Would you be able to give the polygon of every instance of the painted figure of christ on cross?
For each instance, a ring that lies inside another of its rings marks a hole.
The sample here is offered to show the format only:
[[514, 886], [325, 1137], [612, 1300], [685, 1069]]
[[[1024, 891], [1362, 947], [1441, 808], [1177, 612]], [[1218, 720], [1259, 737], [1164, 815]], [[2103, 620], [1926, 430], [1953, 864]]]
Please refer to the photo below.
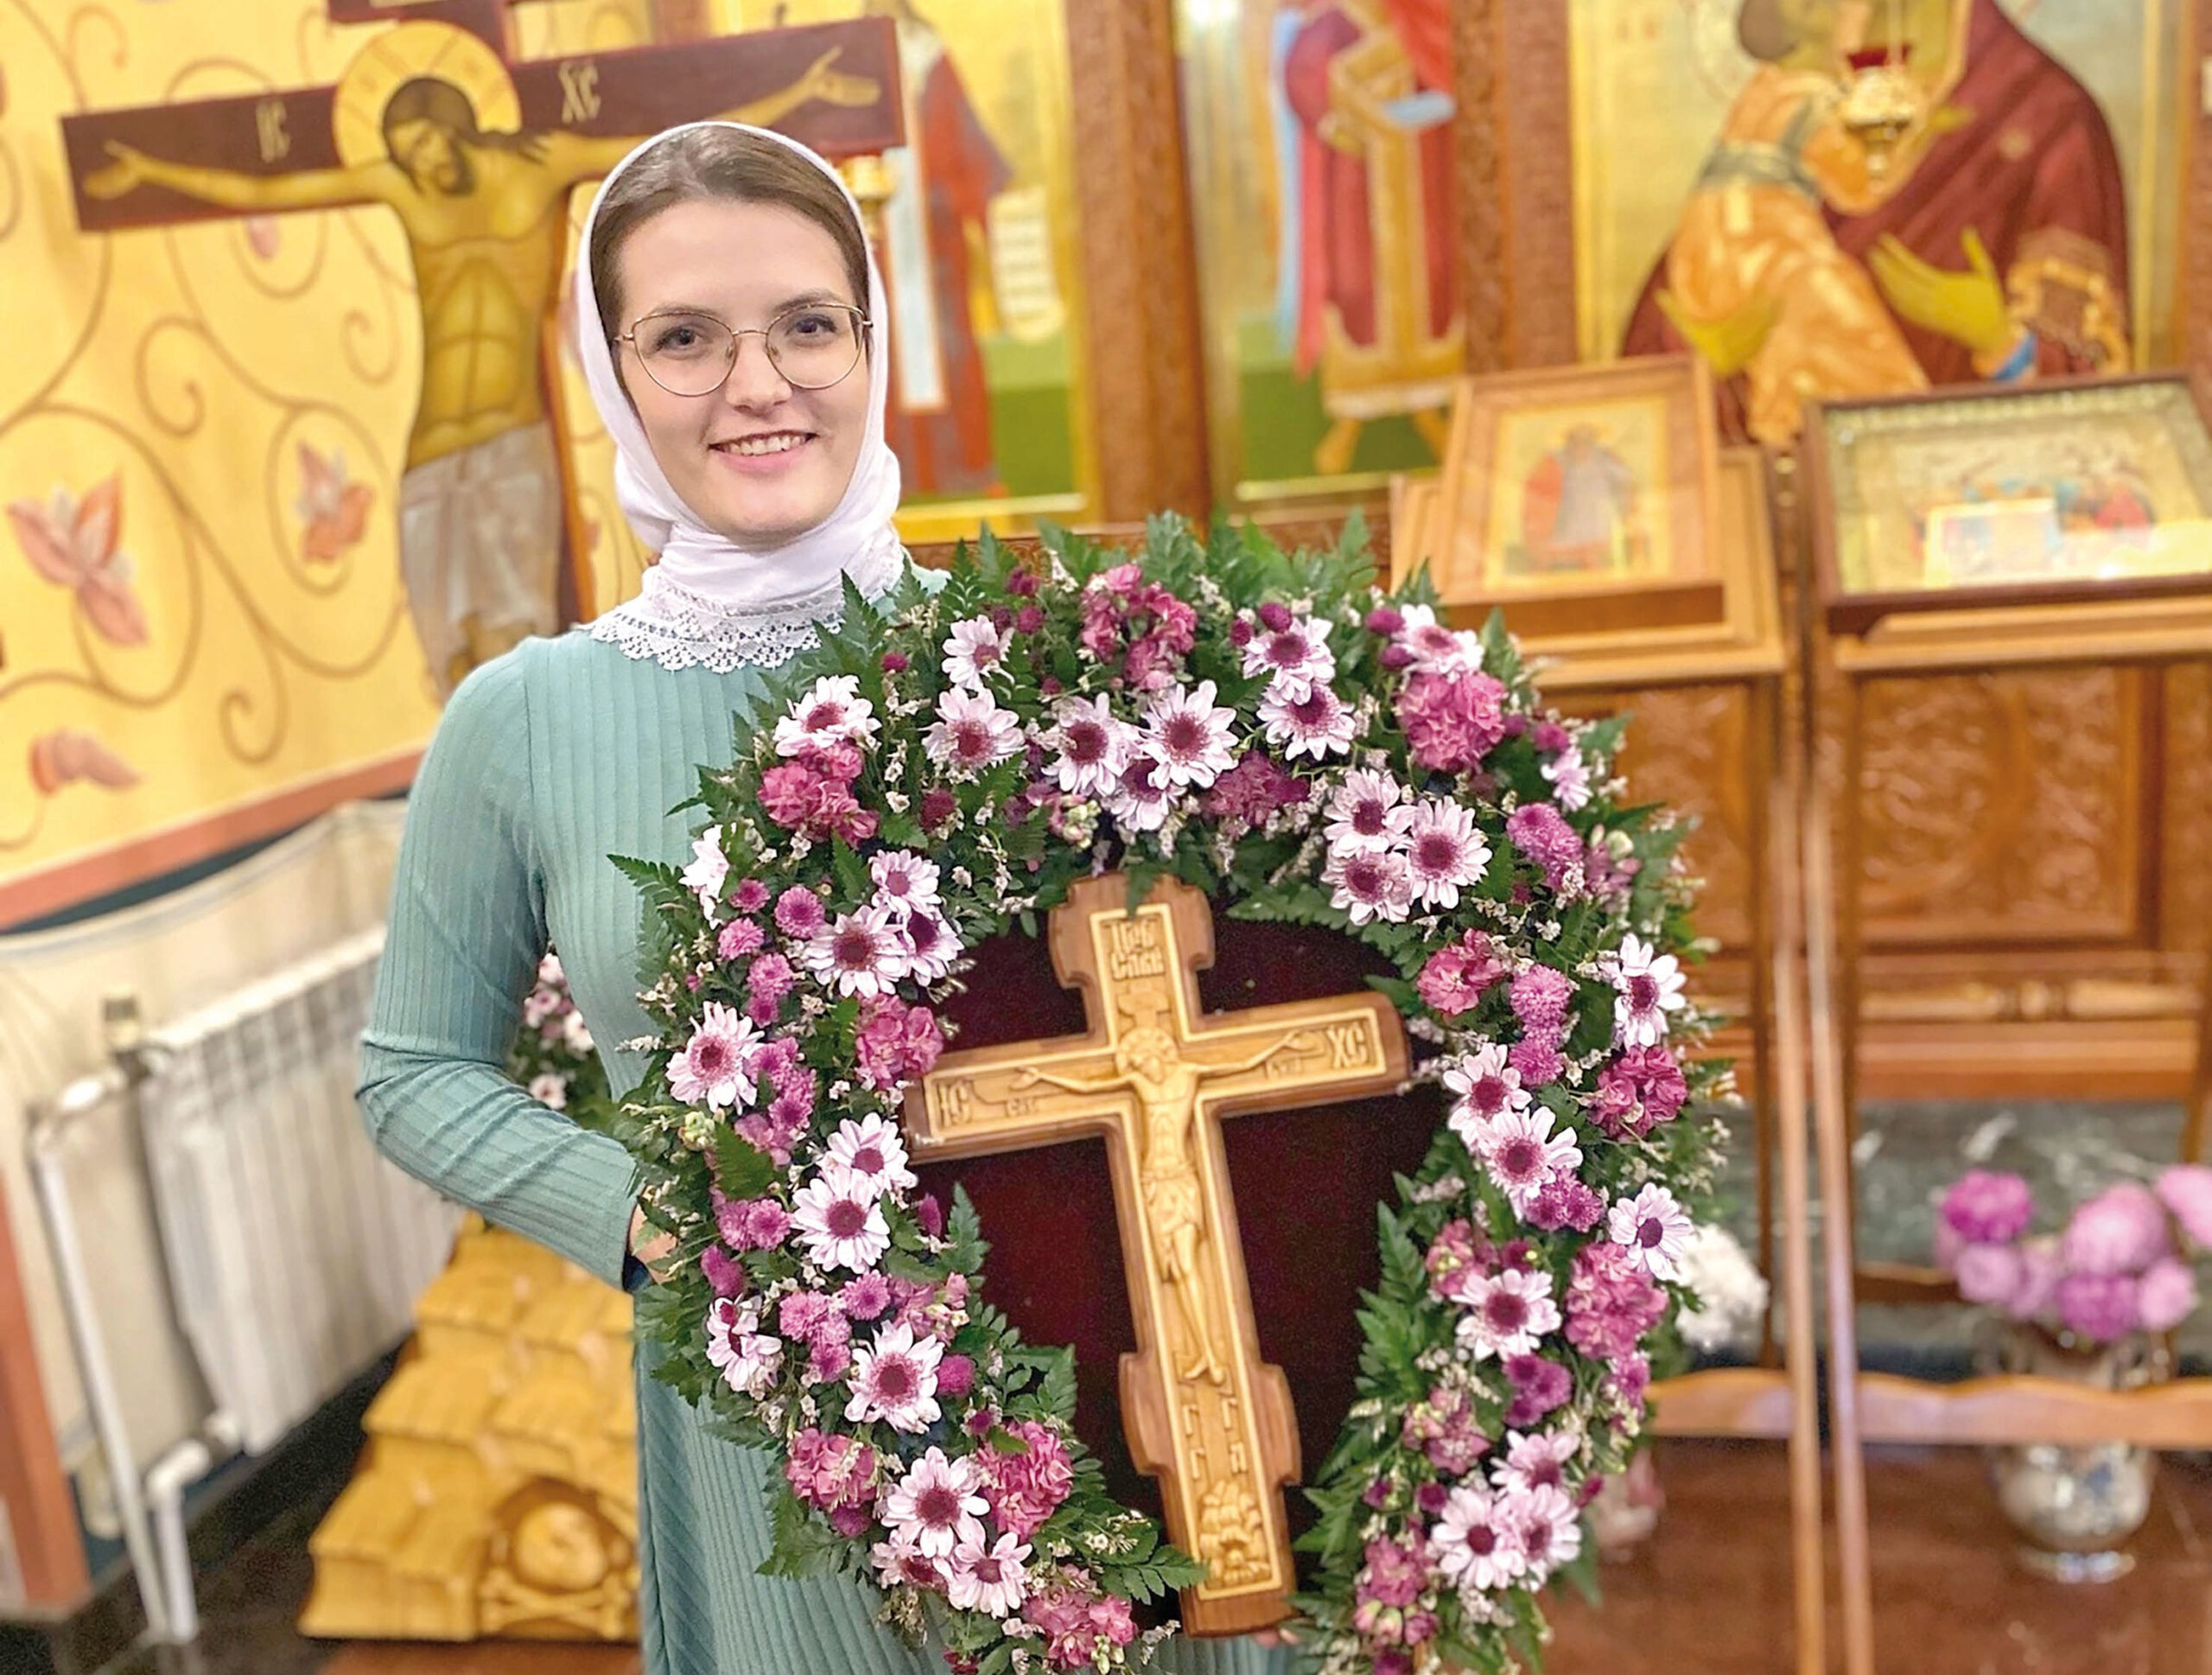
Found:
[[1120, 1364], [1122, 1422], [1137, 1468], [1160, 1479], [1170, 1537], [1210, 1567], [1206, 1579], [1183, 1595], [1183, 1625], [1199, 1635], [1244, 1633], [1282, 1620], [1294, 1576], [1281, 1487], [1300, 1474], [1299, 1436], [1283, 1372], [1262, 1359], [1221, 1136], [1220, 1118], [1395, 1092], [1406, 1079], [1407, 1049], [1401, 1018], [1387, 999], [1371, 991], [1209, 1015], [1199, 1009], [1193, 972], [1212, 962], [1212, 920], [1204, 895], [1185, 884], [1163, 882], [1131, 913], [1123, 876], [1082, 881], [1051, 916], [1049, 944], [1061, 982], [1083, 992], [1090, 1029], [1084, 1035], [948, 1053], [908, 1097], [906, 1118], [918, 1162], [981, 1156], [1102, 1134], [1106, 1137], [1137, 1349]]
[[557, 630], [563, 496], [561, 455], [549, 416], [542, 343], [567, 261], [570, 192], [609, 170], [644, 136], [673, 123], [715, 117], [782, 128], [835, 157], [880, 150], [902, 137], [895, 44], [887, 23], [864, 22], [516, 64], [484, 37], [503, 38], [504, 9], [480, 4], [458, 10], [478, 26], [410, 18], [371, 38], [332, 88], [71, 118], [64, 124], [82, 224], [91, 230], [239, 213], [380, 203], [398, 214], [414, 267], [423, 325], [423, 382], [401, 485], [398, 546], [407, 597], [430, 672], [441, 692], [524, 637]]

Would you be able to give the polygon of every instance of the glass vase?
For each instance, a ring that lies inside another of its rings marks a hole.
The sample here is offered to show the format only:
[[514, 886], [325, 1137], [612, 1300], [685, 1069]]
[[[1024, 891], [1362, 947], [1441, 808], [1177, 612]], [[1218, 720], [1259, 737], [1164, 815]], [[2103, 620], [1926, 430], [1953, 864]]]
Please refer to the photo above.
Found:
[[[2022, 1540], [2016, 1550], [2023, 1564], [2039, 1575], [2066, 1583], [2106, 1582], [2126, 1575], [2136, 1563], [2126, 1545], [2147, 1519], [2157, 1463], [2156, 1451], [2126, 1443], [2007, 1444], [1989, 1449], [1992, 1476], [1999, 1506]], [[1985, 1338], [1979, 1359], [1985, 1372], [2039, 1376], [2110, 1391], [2133, 1390], [2171, 1378], [2171, 1360], [2164, 1346], [2140, 1332], [2104, 1345], [2026, 1322], [2004, 1322]]]

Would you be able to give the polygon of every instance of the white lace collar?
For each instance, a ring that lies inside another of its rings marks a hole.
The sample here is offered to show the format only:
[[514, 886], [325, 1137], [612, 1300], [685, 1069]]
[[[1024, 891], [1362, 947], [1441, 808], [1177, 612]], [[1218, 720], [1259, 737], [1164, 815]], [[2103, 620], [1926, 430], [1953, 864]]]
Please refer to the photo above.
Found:
[[702, 666], [718, 674], [742, 666], [772, 667], [816, 644], [819, 628], [837, 628], [842, 621], [843, 575], [849, 575], [862, 595], [874, 598], [891, 588], [906, 559], [902, 548], [865, 556], [832, 582], [808, 592], [752, 607], [715, 598], [684, 586], [655, 567], [647, 570], [639, 595], [595, 619], [588, 627], [591, 638], [616, 646], [627, 659], [652, 661], [670, 672]]

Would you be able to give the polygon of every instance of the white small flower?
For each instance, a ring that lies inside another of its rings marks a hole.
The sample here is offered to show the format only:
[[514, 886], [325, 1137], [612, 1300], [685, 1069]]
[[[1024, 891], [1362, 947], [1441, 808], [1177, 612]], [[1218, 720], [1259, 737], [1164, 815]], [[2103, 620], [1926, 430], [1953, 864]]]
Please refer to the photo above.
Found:
[[870, 862], [870, 876], [876, 888], [876, 901], [903, 914], [916, 911], [934, 911], [940, 906], [939, 870], [936, 863], [907, 850], [878, 853]]
[[1415, 901], [1425, 905], [1448, 909], [1458, 907], [1461, 889], [1480, 882], [1492, 854], [1471, 808], [1452, 799], [1424, 798], [1416, 806], [1406, 834], [1406, 847]]
[[804, 1245], [809, 1259], [823, 1269], [846, 1268], [861, 1273], [871, 1268], [890, 1245], [890, 1234], [876, 1190], [834, 1162], [827, 1163], [793, 1198], [793, 1226]]
[[772, 738], [778, 755], [790, 757], [809, 748], [822, 748], [843, 742], [865, 749], [874, 737], [879, 727], [870, 703], [859, 696], [857, 676], [836, 676], [819, 678], [777, 723]]
[[1475, 1275], [1460, 1286], [1460, 1299], [1467, 1309], [1456, 1328], [1458, 1339], [1478, 1361], [1494, 1356], [1501, 1360], [1535, 1351], [1542, 1337], [1559, 1329], [1562, 1318], [1553, 1297], [1551, 1277], [1541, 1271], [1506, 1269], [1491, 1276]]
[[879, 1114], [871, 1113], [859, 1119], [846, 1119], [829, 1139], [825, 1150], [825, 1172], [831, 1162], [846, 1171], [849, 1177], [874, 1197], [913, 1188], [918, 1180], [907, 1166], [908, 1156], [899, 1129]]
[[1018, 717], [1010, 710], [1001, 708], [990, 693], [979, 688], [953, 687], [940, 695], [936, 710], [937, 718], [924, 734], [925, 751], [931, 761], [963, 780], [1017, 754], [1024, 744]]
[[728, 863], [721, 846], [721, 827], [710, 826], [692, 842], [692, 859], [681, 876], [681, 882], [697, 897], [702, 911], [712, 919], [720, 907], [720, 898], [728, 877]]
[[[950, 1557], [962, 1544], [981, 1544], [985, 1536], [981, 1520], [989, 1511], [983, 1471], [974, 1455], [949, 1457], [941, 1448], [931, 1446], [899, 1481], [883, 1491], [877, 1511], [894, 1542], [906, 1541], [931, 1557]], [[879, 1335], [880, 1346], [890, 1334]]]
[[1357, 717], [1325, 682], [1314, 682], [1303, 692], [1291, 691], [1272, 684], [1262, 699], [1258, 713], [1268, 742], [1282, 748], [1290, 760], [1306, 754], [1318, 761], [1332, 755], [1348, 754], [1357, 733]]
[[1387, 773], [1365, 768], [1347, 771], [1341, 784], [1332, 793], [1325, 811], [1328, 823], [1325, 834], [1332, 851], [1361, 849], [1382, 850], [1397, 848], [1413, 820], [1414, 810], [1408, 802], [1408, 790]]
[[948, 1595], [955, 1608], [982, 1611], [995, 1618], [1004, 1618], [1018, 1607], [1028, 1590], [1025, 1564], [1032, 1550], [1011, 1532], [1001, 1534], [995, 1544], [986, 1547], [981, 1537], [958, 1544], [952, 1554], [948, 1570]]
[[580, 1011], [572, 1007], [564, 1016], [561, 1025], [563, 1042], [572, 1052], [580, 1055], [592, 1053], [595, 1044]]
[[1508, 1113], [1525, 1111], [1532, 1102], [1530, 1093], [1522, 1087], [1520, 1074], [1510, 1063], [1505, 1048], [1486, 1041], [1471, 1052], [1450, 1061], [1443, 1071], [1442, 1082], [1455, 1098], [1447, 1122], [1471, 1153], [1479, 1157], [1485, 1153], [1497, 1119]]
[[1769, 1285], [1740, 1245], [1726, 1229], [1716, 1225], [1694, 1226], [1676, 1263], [1681, 1281], [1695, 1296], [1699, 1307], [1682, 1309], [1676, 1322], [1684, 1341], [1694, 1348], [1708, 1352], [1718, 1350], [1733, 1340], [1741, 1327], [1757, 1320], [1768, 1307]]
[[1483, 1162], [1491, 1178], [1506, 1194], [1516, 1213], [1524, 1216], [1544, 1186], [1555, 1176], [1573, 1172], [1583, 1160], [1572, 1127], [1553, 1134], [1554, 1114], [1547, 1106], [1533, 1105], [1519, 1111], [1507, 1111], [1491, 1122], [1484, 1136]]
[[1407, 860], [1402, 852], [1357, 848], [1333, 850], [1324, 868], [1323, 882], [1332, 887], [1332, 905], [1346, 913], [1353, 927], [1376, 921], [1400, 922], [1408, 915], [1413, 896], [1413, 882]]
[[528, 1092], [534, 1099], [555, 1111], [565, 1111], [568, 1102], [569, 1080], [557, 1073], [549, 1072], [535, 1077], [529, 1084]]
[[564, 970], [556, 952], [549, 950], [542, 958], [537, 969], [537, 980], [539, 984], [552, 987], [566, 984], [566, 978]]
[[1626, 1248], [1657, 1280], [1672, 1281], [1682, 1278], [1681, 1262], [1694, 1228], [1692, 1221], [1667, 1188], [1650, 1181], [1632, 1198], [1616, 1201], [1608, 1214], [1608, 1232], [1612, 1241]]
[[1430, 1534], [1440, 1571], [1464, 1595], [1491, 1592], [1510, 1586], [1527, 1570], [1518, 1529], [1506, 1525], [1497, 1518], [1495, 1498], [1482, 1487], [1464, 1484], [1452, 1490]]
[[1410, 605], [1401, 608], [1404, 623], [1396, 638], [1399, 645], [1413, 657], [1409, 668], [1436, 673], [1480, 672], [1484, 652], [1479, 635], [1469, 631], [1454, 631], [1437, 621], [1433, 607]]
[[1587, 806], [1591, 797], [1590, 774], [1578, 744], [1572, 744], [1541, 767], [1541, 774], [1553, 787], [1555, 799], [1561, 807], [1573, 812]]
[[713, 1304], [708, 1318], [708, 1354], [710, 1363], [720, 1370], [726, 1383], [735, 1392], [758, 1398], [772, 1387], [783, 1348], [780, 1339], [760, 1334], [760, 1319], [755, 1305], [741, 1306], [734, 1299], [721, 1298]]
[[953, 623], [948, 632], [944, 644], [942, 667], [946, 678], [958, 685], [979, 688], [990, 672], [1003, 667], [1007, 641], [988, 617], [971, 617]]
[[1631, 933], [1624, 936], [1619, 950], [1606, 960], [1607, 974], [1619, 997], [1615, 1020], [1615, 1041], [1623, 1047], [1644, 1048], [1657, 1046], [1669, 1032], [1669, 1014], [1685, 1007], [1684, 978], [1674, 954], [1658, 955], [1655, 947]]
[[866, 997], [888, 992], [906, 971], [905, 951], [889, 909], [872, 904], [832, 920], [809, 939], [801, 955], [815, 980], [840, 995]]
[[1155, 762], [1155, 780], [1162, 789], [1184, 787], [1205, 789], [1233, 765], [1235, 758], [1231, 730], [1235, 711], [1215, 704], [1216, 684], [1209, 678], [1191, 689], [1173, 689], [1150, 698], [1146, 708], [1145, 743]]
[[706, 1002], [701, 1020], [686, 1046], [671, 1061], [668, 1072], [670, 1090], [679, 1101], [691, 1105], [704, 1103], [712, 1110], [750, 1107], [758, 1092], [751, 1065], [753, 1052], [761, 1037], [751, 1020], [721, 1003]]
[[1111, 715], [1107, 698], [1103, 693], [1090, 699], [1065, 697], [1055, 709], [1053, 726], [1040, 739], [1046, 748], [1057, 753], [1048, 768], [1064, 792], [1073, 797], [1103, 801], [1113, 793], [1137, 735], [1135, 728]]
[[1279, 631], [1256, 625], [1252, 637], [1243, 648], [1243, 672], [1247, 677], [1272, 671], [1271, 688], [1279, 688], [1293, 697], [1303, 696], [1317, 684], [1327, 684], [1336, 673], [1335, 658], [1327, 646], [1328, 623], [1302, 616]]

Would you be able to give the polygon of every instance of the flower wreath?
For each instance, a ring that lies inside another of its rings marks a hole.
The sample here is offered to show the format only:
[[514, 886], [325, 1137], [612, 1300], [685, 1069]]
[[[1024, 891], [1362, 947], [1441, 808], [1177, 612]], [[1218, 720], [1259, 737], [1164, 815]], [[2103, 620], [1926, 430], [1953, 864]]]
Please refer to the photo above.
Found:
[[982, 1235], [971, 1206], [918, 1195], [898, 1123], [904, 1094], [944, 1045], [932, 1003], [958, 985], [966, 949], [1016, 926], [1030, 934], [1075, 880], [1120, 866], [1139, 890], [1170, 873], [1230, 903], [1230, 916], [1332, 927], [1383, 953], [1401, 975], [1380, 980], [1453, 1101], [1421, 1169], [1380, 1213], [1382, 1277], [1366, 1309], [1358, 1398], [1311, 1495], [1315, 1583], [1293, 1635], [1331, 1672], [1535, 1665], [1543, 1634], [1535, 1592], [1582, 1553], [1580, 1509], [1632, 1451], [1654, 1351], [1670, 1347], [1681, 1253], [1715, 1171], [1718, 1124], [1677, 1116], [1726, 1073], [1675, 1053], [1708, 1026], [1685, 1002], [1676, 955], [1688, 947], [1676, 825], [1658, 810], [1623, 807], [1611, 770], [1621, 729], [1545, 711], [1499, 623], [1478, 634], [1441, 624], [1425, 581], [1386, 596], [1355, 526], [1334, 551], [1287, 557], [1257, 534], [1160, 519], [1135, 557], [1052, 532], [1040, 575], [988, 537], [935, 588], [912, 573], [880, 609], [848, 590], [842, 627], [773, 677], [729, 768], [701, 774], [705, 825], [688, 868], [622, 861], [645, 895], [655, 1054], [619, 1125], [640, 1164], [648, 1218], [677, 1236], [680, 1258], [637, 1307], [658, 1377], [703, 1407], [721, 1434], [774, 1454], [772, 1576], [839, 1570], [880, 1588], [884, 1620], [981, 1675], [1143, 1663], [1166, 1628], [1139, 1634], [1130, 1606], [1199, 1580], [1204, 1569], [1105, 1493], [1100, 1468], [1074, 1435], [1072, 1354], [1029, 1346], [987, 1299]]

